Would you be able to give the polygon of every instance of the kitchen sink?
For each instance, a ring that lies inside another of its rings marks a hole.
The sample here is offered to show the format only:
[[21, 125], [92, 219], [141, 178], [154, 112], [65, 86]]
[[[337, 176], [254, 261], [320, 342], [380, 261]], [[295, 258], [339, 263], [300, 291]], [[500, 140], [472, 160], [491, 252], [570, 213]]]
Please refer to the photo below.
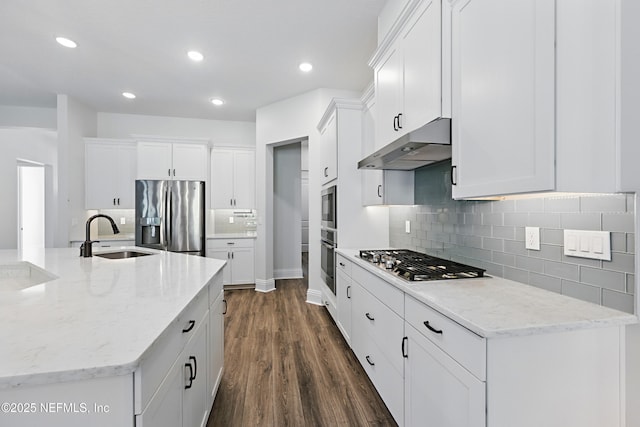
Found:
[[153, 255], [153, 253], [143, 252], [131, 250], [124, 250], [122, 251], [113, 252], [99, 253], [94, 253], [94, 256], [110, 259], [125, 259], [138, 257], [150, 255]]

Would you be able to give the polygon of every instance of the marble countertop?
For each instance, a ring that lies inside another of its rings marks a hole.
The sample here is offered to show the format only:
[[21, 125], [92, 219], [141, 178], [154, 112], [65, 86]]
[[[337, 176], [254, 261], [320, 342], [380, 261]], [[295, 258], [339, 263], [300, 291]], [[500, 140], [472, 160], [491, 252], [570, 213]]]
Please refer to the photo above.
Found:
[[[21, 290], [20, 283], [5, 274], [0, 280], [0, 388], [16, 387], [25, 384], [41, 384], [131, 373], [136, 369], [144, 353], [224, 265], [224, 261], [180, 254], [136, 248], [154, 255], [120, 260], [111, 260], [98, 257], [80, 258], [76, 248], [62, 248], [41, 250], [21, 254], [14, 250], [0, 250], [0, 266], [9, 266], [26, 261], [54, 275], [53, 279]], [[94, 254], [113, 251], [113, 249], [95, 249]]]
[[368, 262], [360, 259], [358, 250], [338, 249], [335, 251], [411, 296], [455, 321], [475, 333], [486, 338], [505, 336], [526, 335], [636, 323], [636, 316], [517, 282], [496, 277], [420, 282], [409, 282], [391, 275]]
[[[135, 235], [132, 233], [118, 233], [120, 234], [104, 235], [92, 236], [92, 241], [110, 241], [131, 240], [135, 240]], [[80, 240], [75, 239], [70, 242], [84, 242], [84, 239]]]
[[241, 239], [243, 238], [248, 239], [256, 239], [257, 235], [257, 232], [245, 232], [243, 233], [221, 233], [207, 234], [206, 239]]

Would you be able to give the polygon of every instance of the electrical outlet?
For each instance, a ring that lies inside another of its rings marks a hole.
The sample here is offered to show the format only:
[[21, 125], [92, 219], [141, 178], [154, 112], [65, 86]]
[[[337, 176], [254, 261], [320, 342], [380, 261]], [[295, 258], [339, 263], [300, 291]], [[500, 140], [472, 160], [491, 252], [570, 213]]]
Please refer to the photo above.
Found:
[[410, 233], [411, 231], [411, 224], [410, 220], [406, 220], [405, 223], [405, 231], [406, 233]]
[[126, 225], [126, 219], [125, 217], [121, 217], [120, 220], [120, 224], [122, 225]]
[[229, 223], [232, 224], [234, 223], [234, 218], [235, 217], [231, 216], [229, 218]]
[[536, 250], [540, 250], [540, 227], [525, 227], [525, 245], [526, 249]]

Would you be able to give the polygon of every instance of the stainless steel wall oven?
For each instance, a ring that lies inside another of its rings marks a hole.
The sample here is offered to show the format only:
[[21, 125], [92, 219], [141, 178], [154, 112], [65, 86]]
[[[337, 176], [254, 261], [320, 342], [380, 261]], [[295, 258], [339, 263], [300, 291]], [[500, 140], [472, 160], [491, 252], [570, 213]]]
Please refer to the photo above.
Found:
[[321, 231], [321, 274], [322, 278], [325, 283], [333, 293], [334, 295], [336, 294], [335, 279], [335, 256], [336, 240], [337, 234], [335, 230], [324, 228]]
[[336, 186], [334, 185], [322, 191], [321, 196], [321, 202], [322, 208], [321, 217], [322, 227], [326, 228], [335, 229], [337, 228], [337, 208], [336, 204], [337, 192]]

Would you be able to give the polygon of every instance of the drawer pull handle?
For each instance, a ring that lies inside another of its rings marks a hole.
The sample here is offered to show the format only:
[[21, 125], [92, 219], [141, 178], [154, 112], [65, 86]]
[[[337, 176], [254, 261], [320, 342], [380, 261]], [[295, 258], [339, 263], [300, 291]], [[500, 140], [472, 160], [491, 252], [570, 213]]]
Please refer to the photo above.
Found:
[[368, 355], [366, 356], [366, 360], [371, 366], [375, 366], [375, 363], [371, 361], [370, 356]]
[[441, 330], [436, 329], [432, 327], [429, 323], [429, 321], [423, 321], [424, 325], [431, 331], [437, 334], [443, 334], [443, 331]]
[[368, 319], [372, 321], [373, 321], [376, 319], [370, 315], [371, 314], [367, 312], [365, 315], [367, 318]]
[[349, 286], [351, 285], [347, 286], [346, 293], [348, 299], [351, 299], [351, 295], [350, 290], [351, 290], [351, 286]]
[[345, 263], [339, 262], [339, 264], [341, 267], [345, 267], [347, 265], [343, 264]]
[[195, 380], [197, 376], [197, 360], [195, 356], [190, 356], [188, 360], [193, 361], [193, 377], [190, 377], [190, 380]]
[[185, 329], [182, 330], [183, 333], [185, 333], [189, 332], [194, 328], [195, 324], [195, 320], [189, 320], [188, 325]]
[[189, 377], [186, 379], [190, 382], [187, 384], [186, 383], [184, 389], [189, 389], [192, 387], [193, 379], [193, 365], [192, 367], [191, 363], [185, 363], [185, 368], [188, 368], [189, 370]]
[[228, 307], [226, 299], [223, 299], [224, 306], [224, 310], [222, 314], [222, 315], [226, 315], [227, 313], [227, 309]]
[[406, 350], [406, 344], [408, 341], [408, 337], [403, 337], [402, 342], [402, 347], [401, 345], [402, 350], [402, 354], [403, 358], [408, 358], [408, 354]]

